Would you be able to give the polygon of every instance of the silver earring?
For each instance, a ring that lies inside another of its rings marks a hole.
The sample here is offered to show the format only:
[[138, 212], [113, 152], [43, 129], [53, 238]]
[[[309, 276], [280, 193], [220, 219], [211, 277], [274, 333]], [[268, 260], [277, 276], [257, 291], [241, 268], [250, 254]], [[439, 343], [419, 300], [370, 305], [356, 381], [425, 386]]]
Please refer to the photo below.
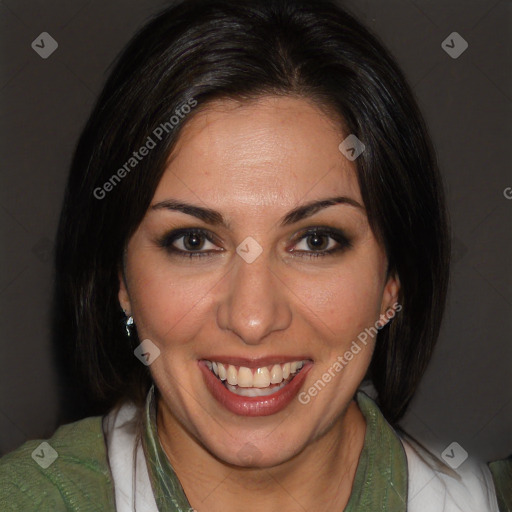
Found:
[[125, 322], [125, 326], [126, 332], [128, 337], [132, 336], [131, 335], [130, 327], [133, 326], [134, 323], [133, 316], [130, 316], [126, 318]]

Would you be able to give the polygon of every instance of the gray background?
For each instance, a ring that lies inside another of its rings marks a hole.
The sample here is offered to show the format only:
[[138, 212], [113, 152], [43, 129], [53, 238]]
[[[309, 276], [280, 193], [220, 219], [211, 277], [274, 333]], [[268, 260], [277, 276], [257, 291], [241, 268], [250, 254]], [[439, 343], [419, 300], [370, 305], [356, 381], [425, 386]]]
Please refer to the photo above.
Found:
[[[487, 461], [512, 454], [511, 318], [512, 306], [512, 202], [503, 193], [512, 184], [511, 161], [511, 1], [477, 0], [438, 1], [402, 0], [352, 0], [344, 4], [381, 37], [403, 68], [415, 92], [431, 130], [445, 178], [454, 234], [454, 261], [448, 309], [439, 344], [420, 389], [403, 424], [409, 432], [442, 450], [454, 440], [471, 454]], [[58, 382], [51, 347], [50, 312], [53, 279], [51, 263], [52, 250], [68, 167], [75, 143], [104, 81], [108, 65], [142, 22], [166, 4], [160, 0], [73, 1], [5, 0], [0, 1], [1, 66], [1, 146], [0, 228], [1, 238], [0, 308], [0, 455], [14, 449], [27, 439], [49, 437], [59, 424]], [[59, 48], [45, 61], [30, 46], [41, 32], [48, 32], [58, 41]], [[440, 45], [455, 30], [470, 44], [468, 50], [453, 60]]]

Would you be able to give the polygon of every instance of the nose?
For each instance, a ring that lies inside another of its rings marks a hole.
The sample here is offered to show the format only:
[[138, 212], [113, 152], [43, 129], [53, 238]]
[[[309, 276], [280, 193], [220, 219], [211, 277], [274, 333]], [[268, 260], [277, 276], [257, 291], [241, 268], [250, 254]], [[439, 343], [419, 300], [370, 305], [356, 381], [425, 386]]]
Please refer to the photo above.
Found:
[[267, 257], [264, 253], [251, 263], [248, 263], [236, 254], [232, 270], [226, 275], [225, 289], [217, 309], [217, 323], [221, 329], [234, 332], [246, 345], [256, 345], [260, 343], [271, 333], [284, 330], [289, 327], [292, 317], [289, 303], [287, 299], [287, 288], [271, 268]]

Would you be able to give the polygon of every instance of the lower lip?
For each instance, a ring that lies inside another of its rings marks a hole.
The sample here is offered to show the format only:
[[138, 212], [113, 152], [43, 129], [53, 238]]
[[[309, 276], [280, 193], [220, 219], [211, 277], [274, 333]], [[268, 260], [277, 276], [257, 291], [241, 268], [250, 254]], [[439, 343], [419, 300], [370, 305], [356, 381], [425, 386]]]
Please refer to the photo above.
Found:
[[286, 408], [296, 396], [308, 372], [312, 366], [311, 362], [305, 363], [301, 371], [286, 385], [278, 391], [268, 396], [252, 397], [247, 397], [238, 395], [229, 391], [219, 379], [209, 370], [204, 361], [199, 361], [199, 366], [204, 376], [206, 385], [214, 398], [228, 410], [237, 415], [254, 417], [272, 415]]

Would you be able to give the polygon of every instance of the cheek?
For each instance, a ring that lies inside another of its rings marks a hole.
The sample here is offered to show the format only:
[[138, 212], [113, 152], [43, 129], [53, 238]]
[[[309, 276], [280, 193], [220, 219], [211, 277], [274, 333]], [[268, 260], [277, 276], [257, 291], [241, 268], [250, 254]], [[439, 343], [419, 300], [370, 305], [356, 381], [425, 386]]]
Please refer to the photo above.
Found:
[[354, 257], [344, 265], [339, 265], [331, 271], [295, 281], [293, 288], [297, 296], [303, 298], [304, 307], [304, 313], [316, 323], [322, 323], [333, 334], [337, 340], [356, 336], [379, 318], [382, 289], [381, 277], [375, 263], [369, 258], [359, 259]]
[[140, 339], [147, 338], [162, 346], [171, 337], [175, 343], [183, 343], [192, 338], [201, 326], [208, 301], [208, 291], [213, 287], [215, 283], [212, 275], [204, 274], [199, 280], [197, 276], [187, 276], [180, 272], [179, 268], [165, 262], [165, 258], [146, 253], [134, 256], [131, 270], [132, 279], [129, 285], [134, 315]]

